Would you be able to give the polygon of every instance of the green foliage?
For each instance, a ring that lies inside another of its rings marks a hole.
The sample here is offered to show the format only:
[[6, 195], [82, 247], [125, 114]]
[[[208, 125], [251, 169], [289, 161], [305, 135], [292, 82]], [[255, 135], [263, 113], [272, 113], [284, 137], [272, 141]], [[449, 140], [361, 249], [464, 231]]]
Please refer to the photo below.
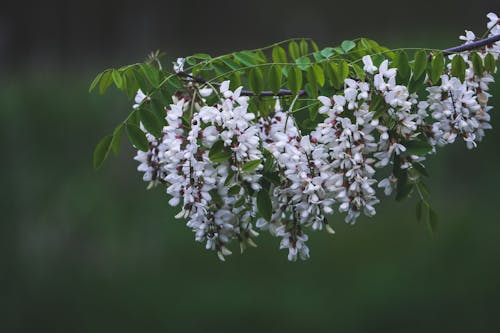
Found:
[[464, 81], [465, 77], [465, 72], [467, 67], [465, 61], [461, 55], [459, 54], [458, 54], [453, 57], [451, 64], [452, 65], [451, 70], [451, 75], [457, 77], [462, 81]]
[[251, 90], [257, 95], [259, 95], [262, 91], [264, 87], [264, 78], [262, 72], [262, 71], [259, 67], [255, 67], [250, 70], [249, 75], [249, 85]]
[[396, 53], [396, 57], [394, 60], [394, 64], [397, 69], [398, 69], [397, 74], [397, 79], [398, 83], [404, 85], [408, 84], [409, 79], [411, 74], [411, 68], [409, 64], [409, 58], [406, 52], [404, 50]]
[[96, 169], [100, 168], [107, 157], [111, 148], [111, 144], [113, 139], [113, 135], [108, 135], [106, 136], [100, 140], [95, 149], [93, 155], [93, 164]]
[[218, 141], [213, 144], [213, 145], [209, 152], [209, 157], [212, 162], [217, 163], [224, 162], [228, 160], [231, 156], [232, 155], [231, 151], [226, 148], [223, 141]]
[[282, 83], [282, 67], [279, 65], [272, 65], [269, 71], [268, 72], [268, 80], [271, 91], [276, 95], [279, 91], [281, 87]]
[[250, 161], [243, 164], [242, 168], [241, 168], [243, 172], [251, 172], [255, 171], [256, 168], [261, 164], [261, 160], [259, 159], [251, 161]]
[[345, 54], [346, 53], [347, 53], [356, 47], [356, 43], [350, 40], [346, 40], [341, 43], [341, 48]]
[[413, 140], [415, 141], [409, 141], [405, 143], [406, 151], [407, 154], [412, 155], [424, 156], [425, 155], [432, 151], [433, 147], [427, 142], [423, 141], [419, 141]]
[[476, 75], [482, 75], [484, 70], [483, 61], [481, 57], [480, 57], [478, 53], [475, 52], [471, 54], [471, 61], [473, 65], [474, 73], [475, 71]]
[[494, 58], [492, 54], [489, 54], [485, 57], [484, 62], [485, 68], [488, 72], [493, 74], [495, 72], [496, 68], [496, 63]]
[[273, 48], [272, 53], [272, 59], [274, 63], [279, 63], [283, 64], [288, 62], [286, 51], [281, 47], [281, 46], [277, 45]]
[[289, 54], [292, 60], [296, 60], [300, 55], [300, 50], [298, 45], [296, 41], [291, 41], [288, 46]]
[[138, 149], [143, 151], [147, 151], [149, 147], [148, 145], [148, 141], [143, 131], [141, 131], [139, 127], [133, 124], [129, 123], [126, 126], [126, 132], [129, 139], [132, 144]]
[[302, 72], [298, 67], [292, 66], [289, 71], [288, 76], [288, 88], [291, 90], [292, 94], [296, 95], [302, 87]]
[[273, 212], [272, 203], [269, 194], [265, 189], [261, 189], [257, 194], [257, 208], [259, 213], [265, 220], [269, 221], [271, 220], [272, 212]]
[[442, 75], [445, 68], [445, 60], [443, 55], [440, 51], [438, 54], [434, 56], [431, 62], [430, 70], [429, 74], [431, 82], [435, 84], [439, 81], [441, 75]]
[[349, 73], [349, 67], [346, 61], [342, 60], [341, 62], [337, 63], [331, 62], [327, 68], [331, 71], [329, 73], [330, 79], [332, 84], [335, 89], [340, 89], [342, 88], [344, 84], [344, 80], [348, 77]]
[[413, 80], [417, 80], [422, 76], [420, 75], [424, 74], [427, 68], [427, 54], [424, 50], [420, 50], [415, 53], [414, 59], [413, 76]]
[[159, 138], [161, 135], [163, 124], [162, 122], [153, 112], [145, 110], [140, 110], [138, 111], [139, 117], [140, 119], [145, 128], [156, 137]]

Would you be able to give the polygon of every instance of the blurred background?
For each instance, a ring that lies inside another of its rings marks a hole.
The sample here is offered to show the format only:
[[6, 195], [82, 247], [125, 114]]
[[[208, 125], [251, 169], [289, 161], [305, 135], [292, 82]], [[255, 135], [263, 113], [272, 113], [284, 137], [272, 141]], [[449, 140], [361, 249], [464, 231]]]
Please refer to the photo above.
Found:
[[246, 48], [255, 48], [295, 36], [312, 37], [323, 47], [361, 36], [372, 38], [390, 47], [453, 47], [465, 28], [483, 33], [488, 11], [500, 12], [500, 3], [491, 0], [463, 1], [318, 1], [149, 1], [47, 0], [2, 2], [0, 13], [0, 124], [1, 171], [0, 274], [0, 332], [150, 332], [165, 331], [202, 332], [321, 332], [450, 332], [455, 331], [500, 332], [500, 230], [498, 152], [500, 141], [500, 84], [493, 85], [493, 129], [476, 151], [468, 151], [461, 142], [446, 148], [429, 160], [431, 199], [440, 216], [437, 236], [430, 237], [425, 226], [416, 222], [413, 202], [383, 201], [374, 219], [363, 218], [353, 227], [346, 226], [340, 216], [332, 220], [337, 235], [311, 234], [311, 259], [306, 262], [289, 263], [277, 240], [263, 234], [257, 247], [241, 256], [235, 252], [224, 264], [202, 247], [181, 221], [175, 220], [162, 189], [147, 191], [136, 168], [132, 149], [123, 143], [119, 158], [112, 157], [99, 172], [92, 169], [92, 150], [99, 139], [127, 114], [130, 105], [125, 96], [115, 90], [104, 96], [86, 93], [94, 74], [108, 67], [141, 61], [151, 50], [162, 49], [170, 59], [199, 52], [216, 54]]

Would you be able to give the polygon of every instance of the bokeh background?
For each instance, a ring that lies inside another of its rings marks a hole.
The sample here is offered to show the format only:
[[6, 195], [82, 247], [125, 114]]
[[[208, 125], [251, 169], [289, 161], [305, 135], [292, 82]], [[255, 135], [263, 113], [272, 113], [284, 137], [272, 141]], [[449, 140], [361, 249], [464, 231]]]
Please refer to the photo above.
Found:
[[258, 47], [294, 36], [313, 37], [322, 47], [360, 36], [371, 37], [390, 47], [414, 46], [444, 48], [455, 45], [464, 28], [483, 33], [488, 11], [500, 12], [500, 3], [490, 0], [462, 1], [283, 1], [103, 1], [47, 0], [2, 2], [0, 13], [0, 146], [1, 150], [0, 297], [0, 331], [5, 332], [455, 332], [500, 332], [500, 175], [498, 171], [500, 135], [500, 85], [493, 86], [493, 129], [476, 151], [468, 151], [461, 142], [445, 149], [429, 160], [431, 197], [440, 218], [437, 235], [430, 237], [424, 225], [416, 223], [413, 200], [400, 203], [385, 199], [374, 219], [363, 218], [353, 227], [346, 226], [339, 216], [333, 220], [337, 235], [311, 234], [312, 257], [308, 262], [287, 263], [285, 251], [278, 251], [278, 241], [264, 234], [257, 247], [241, 255], [233, 254], [225, 264], [193, 240], [193, 234], [174, 217], [161, 190], [146, 191], [133, 159], [133, 150], [124, 143], [119, 157], [111, 159], [97, 172], [92, 169], [91, 155], [97, 141], [128, 113], [130, 105], [125, 96], [115, 90], [104, 96], [86, 93], [94, 74], [108, 67], [141, 61], [151, 50], [162, 49], [169, 59], [198, 52], [216, 53]]

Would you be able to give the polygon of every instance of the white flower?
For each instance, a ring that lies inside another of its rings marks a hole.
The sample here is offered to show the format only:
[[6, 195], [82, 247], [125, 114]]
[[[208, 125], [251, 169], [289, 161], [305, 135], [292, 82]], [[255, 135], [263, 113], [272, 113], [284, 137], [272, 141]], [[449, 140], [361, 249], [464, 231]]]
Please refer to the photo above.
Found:
[[202, 88], [198, 90], [199, 94], [203, 97], [207, 97], [211, 95], [212, 95], [213, 91], [213, 89], [211, 88]]
[[369, 55], [365, 55], [362, 59], [362, 60], [364, 64], [364, 68], [363, 66], [364, 71], [370, 74], [374, 74], [377, 70], [377, 67], [373, 65], [373, 63], [371, 58]]
[[496, 26], [500, 23], [499, 17], [494, 13], [491, 12], [487, 14], [487, 18], [490, 20], [487, 24], [487, 28], [490, 29], [491, 29]]
[[133, 109], [138, 109], [143, 102], [148, 99], [148, 96], [143, 93], [141, 89], [140, 88], [137, 92], [134, 101], [135, 99], [135, 104], [133, 105]]
[[173, 69], [175, 73], [183, 72], [184, 70], [185, 58], [177, 58], [176, 63], [174, 63]]
[[397, 183], [397, 178], [393, 175], [391, 174], [390, 176], [381, 180], [378, 185], [379, 188], [383, 188], [384, 190], [385, 195], [390, 195], [395, 188]]
[[465, 35], [460, 36], [459, 39], [464, 41], [467, 43], [465, 44], [473, 42], [476, 38], [475, 34], [471, 31], [465, 30]]

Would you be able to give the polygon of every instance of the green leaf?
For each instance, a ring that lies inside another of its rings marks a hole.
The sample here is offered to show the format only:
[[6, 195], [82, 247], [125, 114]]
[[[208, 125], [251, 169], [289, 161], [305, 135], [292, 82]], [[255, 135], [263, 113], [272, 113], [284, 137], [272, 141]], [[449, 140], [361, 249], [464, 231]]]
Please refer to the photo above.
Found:
[[95, 77], [91, 84], [89, 88], [89, 93], [93, 91], [96, 87], [100, 81], [103, 75], [103, 72], [101, 72]]
[[103, 74], [100, 81], [100, 85], [99, 90], [100, 94], [103, 94], [113, 81], [112, 74], [112, 70], [108, 70], [104, 72], [103, 73]]
[[95, 169], [99, 169], [100, 168], [107, 157], [111, 148], [111, 144], [113, 136], [112, 135], [108, 135], [106, 136], [100, 140], [95, 149], [93, 155], [93, 165]]
[[277, 63], [281, 63], [283, 64], [288, 62], [286, 52], [281, 46], [277, 45], [273, 47], [272, 54], [272, 58], [273, 62]]
[[[251, 54], [255, 54], [258, 58], [259, 63], [268, 63], [267, 57], [263, 51], [262, 50], [258, 50]], [[245, 50], [244, 52], [246, 52]]]
[[305, 71], [306, 70], [310, 67], [311, 63], [310, 59], [306, 56], [302, 56], [304, 57], [297, 58], [295, 61], [295, 62], [301, 70]]
[[496, 62], [493, 55], [490, 53], [488, 53], [484, 59], [484, 64], [486, 71], [491, 74], [494, 74], [496, 69]]
[[332, 56], [335, 52], [334, 48], [330, 47], [328, 47], [320, 51], [320, 53], [323, 57], [328, 58]]
[[264, 87], [264, 81], [262, 72], [260, 68], [256, 67], [252, 69], [251, 69], [248, 76], [250, 89], [257, 95], [259, 95], [262, 91]]
[[423, 200], [418, 200], [416, 204], [416, 217], [418, 222], [420, 222], [422, 217]]
[[465, 74], [467, 66], [466, 65], [465, 61], [461, 55], [460, 54], [456, 54], [453, 58], [451, 63], [452, 67], [451, 68], [451, 75], [458, 78], [463, 82], [465, 78]]
[[230, 151], [224, 151], [217, 153], [211, 155], [213, 156], [209, 159], [214, 163], [222, 163], [228, 161], [232, 154]]
[[423, 74], [425, 73], [427, 66], [427, 54], [425, 51], [421, 50], [415, 53], [414, 60], [413, 79], [416, 80]]
[[420, 181], [419, 184], [420, 191], [421, 191], [423, 195], [428, 197], [430, 194], [429, 190], [427, 186], [424, 182]]
[[344, 52], [346, 53], [355, 48], [356, 47], [356, 43], [350, 40], [346, 40], [342, 42], [340, 47], [341, 47]]
[[309, 52], [309, 47], [308, 42], [304, 39], [302, 39], [300, 43], [300, 51], [303, 56], [307, 55]]
[[298, 68], [296, 66], [292, 66], [289, 71], [288, 76], [288, 86], [291, 91], [295, 95], [301, 90], [302, 86], [302, 71]]
[[128, 68], [124, 73], [124, 77], [126, 82], [126, 86], [127, 94], [128, 98], [131, 99], [134, 97], [137, 92], [139, 88], [139, 86], [134, 73], [134, 69], [132, 68]]
[[152, 112], [145, 110], [139, 110], [139, 116], [142, 123], [146, 129], [146, 130], [152, 134], [157, 138], [161, 137], [161, 133], [163, 128], [163, 124], [161, 120]]
[[482, 76], [484, 70], [483, 61], [481, 57], [480, 57], [478, 53], [475, 52], [471, 54], [471, 60], [475, 74], [479, 76]]
[[365, 73], [362, 67], [356, 64], [352, 64], [352, 69], [353, 67], [354, 72], [359, 79], [363, 81], [365, 80]]
[[197, 53], [195, 54], [190, 56], [189, 58], [192, 58], [202, 60], [210, 60], [211, 58], [212, 57], [208, 54], [204, 53]]
[[316, 64], [314, 64], [312, 68], [313, 68], [314, 73], [316, 81], [320, 87], [323, 87], [325, 83], [325, 76], [323, 70], [320, 65]]
[[244, 196], [242, 196], [235, 202], [233, 207], [236, 208], [240, 207], [244, 205], [246, 201], [246, 196], [242, 195]]
[[[394, 173], [397, 177], [396, 198], [394, 198], [398, 201], [400, 201], [408, 197], [412, 189], [412, 184], [408, 183], [408, 171], [405, 169], [401, 169], [399, 165], [400, 165], [400, 162], [394, 165], [395, 170], [396, 169]], [[398, 157], [396, 160], [399, 161]]]
[[435, 234], [437, 228], [438, 222], [438, 216], [436, 212], [431, 208], [429, 206], [428, 213], [428, 227], [431, 234]]
[[149, 64], [145, 63], [140, 65], [141, 69], [143, 73], [155, 89], [159, 84], [160, 76], [160, 75], [158, 70]]
[[344, 82], [347, 77], [348, 77], [349, 71], [349, 67], [346, 61], [342, 61], [339, 63], [332, 63], [330, 64], [332, 71], [332, 78], [331, 76], [332, 83], [335, 89], [340, 89], [344, 86]]
[[272, 207], [272, 203], [269, 194], [266, 190], [262, 189], [257, 193], [257, 208], [259, 213], [265, 220], [270, 221], [272, 216], [273, 209]]
[[228, 70], [224, 63], [220, 60], [216, 60], [218, 61], [213, 61], [211, 64], [213, 67], [217, 75], [225, 76], [230, 70], [229, 68]]
[[398, 83], [405, 85], [408, 84], [411, 73], [411, 69], [409, 63], [409, 59], [407, 53], [404, 51], [401, 51], [397, 52], [396, 57], [394, 60], [394, 65], [396, 66], [397, 70], [397, 75], [396, 80], [397, 78]]
[[129, 139], [132, 144], [138, 149], [142, 151], [148, 151], [149, 147], [149, 143], [146, 137], [144, 132], [137, 126], [130, 123], [126, 125], [126, 132]]
[[219, 141], [215, 142], [211, 148], [209, 152], [209, 157], [212, 162], [217, 163], [225, 162], [226, 161], [231, 157], [232, 153], [229, 149], [228, 151], [224, 145], [224, 142], [219, 140]]
[[413, 140], [415, 141], [408, 141], [403, 144], [406, 148], [406, 153], [409, 155], [415, 155], [422, 156], [427, 154], [433, 150], [433, 147], [428, 142]]
[[317, 98], [318, 96], [318, 87], [314, 71], [312, 67], [311, 67], [309, 68], [308, 68], [306, 73], [307, 81], [309, 85], [310, 89], [310, 93], [313, 98]]
[[409, 93], [411, 94], [417, 92], [422, 89], [426, 87], [425, 86], [424, 84], [426, 76], [424, 75], [422, 75], [418, 78], [412, 77], [408, 86]]
[[386, 102], [385, 103], [385, 98], [381, 95], [377, 93], [373, 93], [371, 98], [371, 102], [369, 106], [369, 110], [375, 112], [374, 116], [372, 117], [375, 119], [380, 118], [384, 113], [388, 111], [389, 108]]
[[429, 175], [424, 165], [418, 162], [413, 162], [412, 165], [413, 168], [420, 174], [426, 177], [429, 177]]
[[249, 161], [243, 164], [242, 169], [243, 172], [247, 172], [247, 173], [255, 171], [257, 167], [261, 164], [261, 160], [259, 159], [255, 160]]
[[294, 60], [300, 57], [300, 52], [299, 45], [294, 41], [293, 41], [289, 43], [288, 47], [289, 53], [292, 59], [293, 60]]
[[142, 71], [139, 65], [139, 68], [137, 68], [131, 73], [133, 74], [138, 86], [144, 93], [148, 92], [149, 88], [146, 79], [142, 73]]
[[370, 52], [372, 50], [372, 46], [370, 44], [369, 40], [365, 38], [361, 38], [360, 40], [360, 44], [365, 51]]
[[120, 146], [121, 135], [122, 127], [123, 129], [123, 124], [119, 124], [115, 129], [113, 133], [113, 136], [111, 144], [110, 144], [113, 151], [115, 155], [118, 155]]
[[395, 199], [398, 201], [402, 201], [402, 200], [407, 198], [409, 195], [412, 189], [412, 185], [408, 183], [400, 183], [398, 182], [396, 197]]
[[281, 66], [277, 65], [272, 65], [268, 73], [268, 77], [269, 85], [274, 94], [278, 94], [279, 91], [281, 87], [282, 81], [282, 70]]
[[319, 52], [319, 50], [318, 45], [314, 42], [316, 41], [310, 40], [310, 43], [314, 51], [315, 52]]
[[237, 89], [238, 87], [242, 86], [240, 73], [236, 72], [233, 72], [230, 77], [230, 88], [233, 90]]
[[229, 168], [228, 174], [224, 182], [224, 186], [229, 186], [233, 181], [234, 176], [236, 175], [236, 171], [232, 170], [234, 169]]
[[113, 69], [112, 73], [112, 77], [115, 84], [117, 88], [122, 89], [123, 87], [124, 81], [119, 71], [115, 69]]
[[319, 62], [323, 60], [324, 58], [321, 54], [320, 52], [316, 52], [312, 53], [312, 55], [314, 59], [315, 62]]
[[260, 57], [253, 53], [249, 51], [241, 51], [243, 52], [234, 53], [233, 55], [236, 60], [245, 65], [251, 67], [253, 67], [261, 62], [261, 61]]
[[333, 48], [333, 50], [337, 53], [341, 55], [345, 54], [344, 50], [340, 47], [341, 46]]
[[232, 70], [237, 71], [241, 69], [241, 65], [238, 64], [234, 61], [228, 57], [227, 56], [222, 58], [221, 57], [221, 61], [228, 67]]
[[443, 53], [439, 53], [435, 56], [434, 56], [431, 62], [430, 79], [433, 84], [437, 84], [445, 68], [445, 61], [444, 56], [441, 54]]
[[237, 185], [235, 185], [231, 187], [228, 191], [228, 196], [233, 196], [239, 194], [241, 190], [241, 186]]
[[212, 198], [212, 200], [211, 201], [217, 205], [219, 207], [221, 207], [224, 203], [224, 202], [218, 191], [219, 190], [215, 188], [215, 189], [210, 190], [209, 193]]
[[278, 186], [281, 184], [281, 181], [279, 176], [278, 173], [272, 172], [266, 172], [262, 174], [264, 175], [263, 176], [266, 180], [275, 185]]

